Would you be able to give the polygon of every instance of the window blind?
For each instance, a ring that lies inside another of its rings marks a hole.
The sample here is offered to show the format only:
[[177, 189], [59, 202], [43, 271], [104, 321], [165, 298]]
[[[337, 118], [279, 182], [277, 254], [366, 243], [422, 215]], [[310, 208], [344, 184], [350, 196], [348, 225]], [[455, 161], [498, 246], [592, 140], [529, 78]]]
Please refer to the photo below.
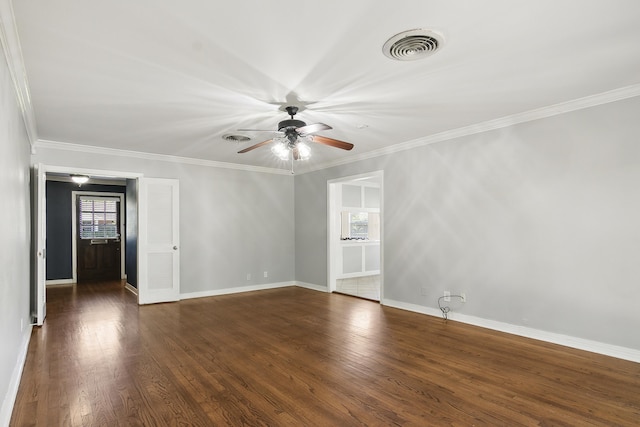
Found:
[[116, 239], [120, 237], [118, 224], [119, 206], [120, 201], [119, 198], [90, 196], [80, 196], [79, 201], [79, 209], [80, 239]]

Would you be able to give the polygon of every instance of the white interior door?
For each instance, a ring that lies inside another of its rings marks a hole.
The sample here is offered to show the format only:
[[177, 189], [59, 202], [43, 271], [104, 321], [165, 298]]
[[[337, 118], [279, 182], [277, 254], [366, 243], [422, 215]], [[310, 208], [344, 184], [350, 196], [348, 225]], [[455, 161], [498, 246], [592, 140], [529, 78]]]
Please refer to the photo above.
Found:
[[152, 178], [140, 178], [138, 191], [139, 203], [139, 244], [138, 249], [139, 259], [138, 294], [139, 304], [146, 304], [176, 301], [180, 298], [180, 261], [179, 238], [179, 180]]
[[35, 321], [36, 325], [42, 326], [46, 315], [46, 290], [45, 286], [46, 274], [46, 204], [45, 196], [46, 180], [46, 173], [44, 166], [40, 164], [35, 168], [34, 193], [33, 201], [36, 214], [36, 222], [35, 226], [36, 230], [35, 267], [35, 285], [36, 289], [35, 296]]

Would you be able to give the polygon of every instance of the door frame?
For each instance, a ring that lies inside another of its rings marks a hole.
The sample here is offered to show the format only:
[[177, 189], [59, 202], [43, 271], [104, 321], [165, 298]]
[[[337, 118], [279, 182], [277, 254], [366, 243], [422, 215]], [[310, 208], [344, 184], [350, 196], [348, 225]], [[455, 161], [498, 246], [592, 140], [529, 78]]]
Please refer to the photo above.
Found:
[[327, 292], [334, 292], [336, 289], [336, 282], [338, 274], [337, 270], [339, 263], [336, 257], [340, 254], [339, 247], [340, 242], [338, 237], [340, 233], [339, 224], [340, 213], [337, 208], [342, 204], [338, 200], [339, 193], [338, 186], [341, 184], [360, 181], [373, 180], [379, 184], [380, 192], [380, 304], [383, 304], [384, 296], [384, 185], [384, 170], [379, 170], [372, 172], [332, 179], [327, 181]]
[[83, 196], [91, 196], [114, 197], [119, 198], [120, 202], [119, 214], [120, 218], [120, 225], [119, 230], [121, 238], [120, 239], [120, 248], [121, 264], [120, 279], [126, 279], [125, 268], [125, 241], [126, 233], [124, 233], [125, 227], [125, 219], [124, 198], [125, 194], [121, 193], [103, 192], [75, 190], [72, 193], [72, 213], [73, 217], [72, 226], [72, 282], [77, 284], [77, 223], [78, 219], [77, 204], [76, 200], [78, 195]]
[[45, 188], [47, 179], [46, 173], [77, 174], [89, 175], [94, 177], [136, 179], [136, 188], [138, 180], [144, 175], [141, 173], [72, 167], [48, 165], [43, 163], [39, 163], [34, 166], [36, 172], [34, 181], [35, 185], [34, 191], [35, 199], [34, 204], [36, 208], [34, 219], [36, 221], [35, 228], [37, 234], [34, 240], [36, 247], [34, 248], [36, 263], [34, 275], [36, 280], [35, 287], [35, 301], [36, 305], [34, 314], [35, 320], [35, 324], [39, 326], [43, 325], [46, 314], [46, 238], [45, 230], [46, 224], [46, 193]]

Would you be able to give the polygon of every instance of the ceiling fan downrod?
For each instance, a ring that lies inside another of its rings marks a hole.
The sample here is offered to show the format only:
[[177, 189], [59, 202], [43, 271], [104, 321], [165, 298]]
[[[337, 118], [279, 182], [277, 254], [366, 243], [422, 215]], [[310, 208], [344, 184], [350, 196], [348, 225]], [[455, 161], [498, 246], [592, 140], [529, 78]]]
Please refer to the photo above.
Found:
[[285, 109], [292, 119], [293, 119], [295, 115], [296, 115], [299, 109], [298, 107], [294, 106], [286, 106]]
[[279, 122], [278, 126], [278, 130], [287, 133], [295, 133], [296, 128], [301, 128], [307, 125], [306, 123], [300, 120], [293, 119], [299, 108], [294, 106], [289, 106], [285, 108], [287, 112], [290, 116], [290, 119]]

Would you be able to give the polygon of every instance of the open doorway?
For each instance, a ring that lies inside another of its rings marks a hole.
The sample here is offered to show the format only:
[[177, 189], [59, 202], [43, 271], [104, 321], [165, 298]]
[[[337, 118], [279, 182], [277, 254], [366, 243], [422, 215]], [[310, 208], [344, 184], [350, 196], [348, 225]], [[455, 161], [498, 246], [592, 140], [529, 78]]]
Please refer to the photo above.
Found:
[[382, 300], [383, 292], [382, 257], [383, 171], [372, 172], [372, 173], [342, 178], [328, 181], [328, 227], [329, 291], [342, 293], [376, 301]]
[[[135, 237], [137, 231], [129, 226], [129, 217], [136, 216], [135, 179], [106, 179], [92, 176], [88, 182], [80, 184], [72, 182], [68, 174], [46, 173], [45, 210], [46, 216], [45, 247], [47, 255], [46, 270], [46, 286], [76, 283], [83, 279], [98, 279], [120, 280], [130, 277], [135, 287], [135, 278], [130, 274], [135, 267], [131, 260], [135, 261], [135, 257], [124, 257], [130, 252], [135, 252], [135, 247], [131, 245], [132, 239], [127, 236]], [[87, 224], [84, 230], [78, 221], [83, 221]], [[85, 270], [91, 277], [77, 271]]]
[[125, 259], [127, 249], [125, 245], [127, 233], [125, 227], [126, 222], [124, 197], [123, 193], [72, 191], [73, 210], [72, 227], [72, 256], [74, 275], [74, 280], [79, 283], [98, 280], [116, 280], [129, 278]]
[[134, 215], [127, 214], [128, 222], [137, 232], [131, 233], [127, 224], [127, 237], [135, 247], [135, 251], [127, 250], [127, 254], [135, 253], [136, 268], [132, 278], [137, 280], [137, 295], [139, 304], [176, 301], [180, 300], [179, 190], [179, 183], [177, 179], [143, 177], [140, 173], [113, 172], [101, 170], [70, 168], [38, 164], [34, 169], [33, 191], [34, 223], [33, 236], [33, 278], [32, 305], [34, 324], [41, 326], [46, 316], [46, 273], [48, 254], [46, 248], [46, 231], [47, 215], [45, 194], [47, 175], [54, 174], [81, 174], [93, 177], [114, 178], [123, 178], [127, 180], [127, 199], [129, 195], [129, 183], [133, 189], [133, 202], [126, 205], [137, 208]]
[[[137, 181], [141, 174], [51, 166], [39, 164], [35, 170], [34, 181], [34, 281], [32, 299], [34, 324], [41, 325], [46, 315], [46, 288], [50, 285], [73, 284], [77, 282], [77, 236], [76, 208], [78, 193], [106, 195], [119, 198], [121, 210], [119, 214], [118, 234], [124, 235], [127, 239], [119, 238], [118, 247], [119, 263], [116, 274], [118, 279], [125, 278], [135, 286], [137, 275], [137, 231], [129, 229], [129, 221], [125, 221], [125, 216], [132, 216], [131, 226], [137, 227]], [[81, 185], [72, 182], [70, 176], [79, 174], [90, 176], [90, 181]], [[125, 201], [130, 201], [132, 212]], [[53, 238], [54, 244], [50, 244]]]

